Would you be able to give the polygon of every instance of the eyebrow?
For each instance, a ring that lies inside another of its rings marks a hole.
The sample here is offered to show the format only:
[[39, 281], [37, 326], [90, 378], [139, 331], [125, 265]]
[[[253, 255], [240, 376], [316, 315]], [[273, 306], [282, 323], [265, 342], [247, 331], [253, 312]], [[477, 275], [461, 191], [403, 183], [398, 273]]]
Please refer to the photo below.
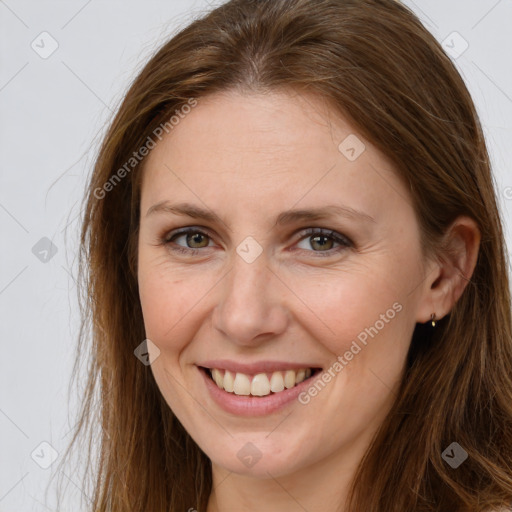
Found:
[[[276, 224], [281, 226], [296, 223], [302, 221], [307, 221], [324, 220], [336, 216], [340, 216], [355, 220], [361, 220], [367, 222], [376, 222], [374, 218], [365, 213], [346, 206], [338, 205], [328, 205], [317, 208], [288, 210], [280, 213], [277, 217]], [[212, 211], [189, 203], [170, 204], [168, 201], [162, 201], [150, 207], [146, 213], [146, 217], [156, 213], [169, 213], [214, 222], [224, 223], [220, 217]]]

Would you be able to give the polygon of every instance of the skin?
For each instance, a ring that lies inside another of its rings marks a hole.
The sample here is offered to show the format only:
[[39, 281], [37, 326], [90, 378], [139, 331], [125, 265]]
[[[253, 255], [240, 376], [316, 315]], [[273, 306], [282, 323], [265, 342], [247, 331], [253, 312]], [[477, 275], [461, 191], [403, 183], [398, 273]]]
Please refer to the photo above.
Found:
[[[342, 511], [348, 487], [360, 460], [395, 398], [415, 324], [429, 321], [435, 311], [438, 320], [447, 314], [460, 296], [477, 260], [479, 233], [472, 220], [460, 216], [446, 235], [455, 254], [441, 260], [423, 256], [420, 246], [420, 231], [408, 193], [388, 160], [319, 98], [287, 92], [264, 94], [225, 92], [199, 99], [199, 104], [151, 151], [145, 165], [141, 197], [141, 217], [138, 252], [138, 281], [147, 336], [160, 350], [151, 367], [160, 391], [177, 417], [212, 462], [214, 484], [207, 511]], [[212, 401], [195, 364], [210, 359], [230, 359], [243, 362], [272, 360], [306, 363], [326, 369], [348, 350], [359, 334], [377, 322], [397, 302], [402, 308], [306, 406], [295, 401], [284, 409], [266, 416], [247, 418], [225, 412]], [[281, 226], [274, 224], [278, 214], [288, 209], [320, 207], [331, 204], [344, 205], [372, 217], [373, 221], [339, 216]], [[223, 222], [213, 222], [162, 212], [146, 213], [160, 201], [187, 202], [216, 212]], [[174, 246], [197, 248], [197, 254], [179, 254], [161, 240], [187, 225], [199, 228], [210, 237], [188, 239], [185, 235], [174, 239]], [[344, 247], [331, 238], [324, 240], [330, 255], [318, 244], [317, 234], [303, 234], [305, 228], [331, 229], [353, 242]], [[365, 151], [352, 162], [337, 147], [351, 133], [365, 143]], [[235, 250], [250, 235], [264, 251], [249, 264]], [[261, 459], [250, 468], [241, 463], [236, 453], [249, 441], [261, 452]]]

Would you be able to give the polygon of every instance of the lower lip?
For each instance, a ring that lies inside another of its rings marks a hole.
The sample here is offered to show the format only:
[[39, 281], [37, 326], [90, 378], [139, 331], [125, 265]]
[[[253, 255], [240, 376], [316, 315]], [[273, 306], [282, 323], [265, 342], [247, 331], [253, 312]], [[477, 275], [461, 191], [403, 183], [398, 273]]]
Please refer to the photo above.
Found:
[[263, 397], [256, 397], [249, 395], [242, 396], [227, 392], [219, 388], [207, 374], [206, 370], [198, 369], [213, 400], [213, 401], [225, 411], [240, 416], [260, 416], [269, 415], [284, 408], [295, 400], [296, 400], [299, 394], [311, 385], [314, 376], [307, 379], [292, 388]]

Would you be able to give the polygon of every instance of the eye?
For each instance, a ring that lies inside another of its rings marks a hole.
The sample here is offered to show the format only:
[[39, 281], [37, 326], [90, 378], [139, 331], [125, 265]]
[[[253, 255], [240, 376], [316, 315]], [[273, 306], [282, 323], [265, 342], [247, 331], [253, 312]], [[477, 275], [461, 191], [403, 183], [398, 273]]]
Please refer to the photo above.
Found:
[[[320, 249], [311, 251], [309, 248], [299, 248], [299, 250], [316, 253], [319, 256], [328, 256], [354, 246], [353, 243], [346, 237], [332, 230], [317, 228], [309, 228], [301, 232], [301, 238], [299, 243], [307, 242], [312, 249]], [[211, 236], [198, 228], [190, 227], [166, 235], [161, 241], [162, 245], [168, 246], [170, 250], [191, 255], [196, 255], [200, 253], [200, 249], [211, 247], [210, 243], [212, 240]], [[178, 244], [176, 241], [183, 238], [185, 245]], [[337, 243], [339, 247], [332, 247]]]
[[[329, 256], [347, 248], [353, 247], [353, 243], [346, 237], [332, 230], [317, 228], [310, 228], [300, 233], [303, 235], [299, 243], [305, 242], [310, 247], [314, 249], [320, 249], [318, 250], [310, 251], [309, 248], [300, 248], [303, 250], [316, 253], [320, 256]], [[333, 244], [339, 244], [339, 247], [333, 248]]]
[[[176, 233], [172, 233], [163, 240], [163, 244], [169, 246], [170, 249], [177, 252], [192, 254], [197, 254], [199, 249], [204, 248], [209, 246], [209, 241], [211, 241], [211, 237], [206, 233], [196, 228], [191, 228], [183, 229]], [[191, 244], [191, 247], [183, 246], [174, 242], [180, 238], [184, 238], [187, 245]]]

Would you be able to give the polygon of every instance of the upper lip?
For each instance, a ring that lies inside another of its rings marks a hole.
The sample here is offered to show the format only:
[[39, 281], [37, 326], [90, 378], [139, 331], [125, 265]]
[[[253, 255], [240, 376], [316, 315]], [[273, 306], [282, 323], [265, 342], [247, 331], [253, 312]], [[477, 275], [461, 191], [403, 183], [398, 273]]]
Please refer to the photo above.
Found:
[[250, 375], [261, 373], [270, 373], [282, 370], [295, 370], [313, 368], [321, 368], [321, 366], [319, 365], [307, 363], [298, 363], [279, 361], [261, 361], [249, 363], [243, 363], [230, 360], [211, 360], [195, 364], [198, 365], [197, 366], [210, 369], [218, 369], [227, 370], [234, 373], [242, 373]]

